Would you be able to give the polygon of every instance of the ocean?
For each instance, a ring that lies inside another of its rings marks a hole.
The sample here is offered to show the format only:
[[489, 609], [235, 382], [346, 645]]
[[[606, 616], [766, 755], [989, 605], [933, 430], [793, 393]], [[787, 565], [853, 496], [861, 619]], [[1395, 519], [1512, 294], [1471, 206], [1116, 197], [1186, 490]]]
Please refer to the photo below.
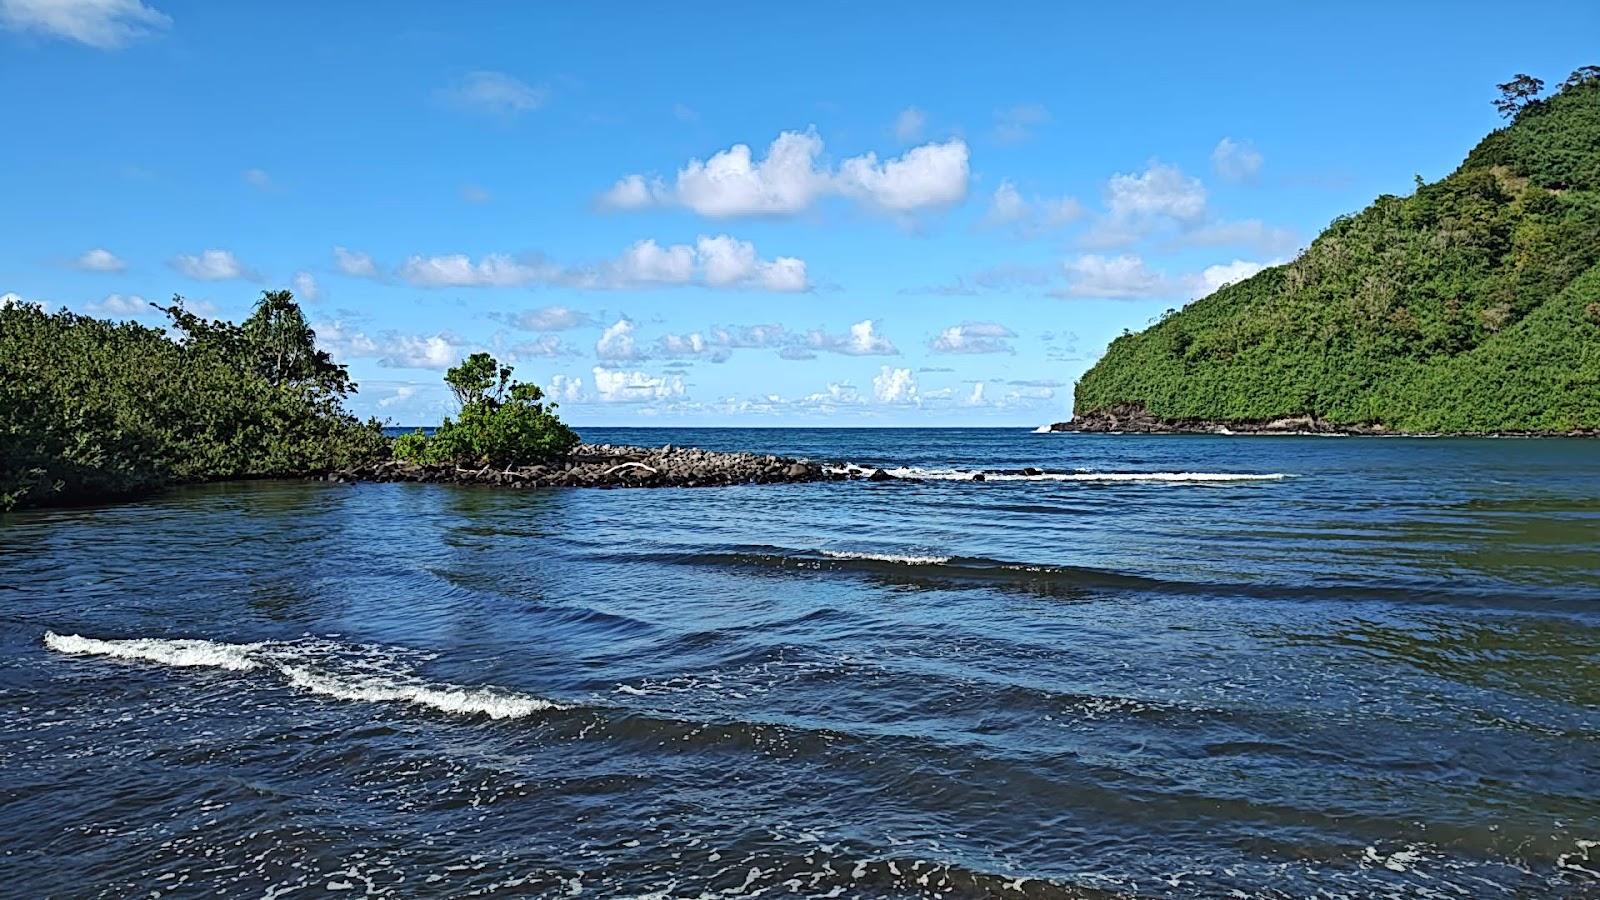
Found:
[[685, 489], [523, 491], [424, 484], [235, 483], [181, 488], [135, 504], [0, 515], [0, 882], [9, 896], [285, 895], [699, 897], [1390, 897], [1597, 896], [1600, 886], [1600, 444], [1593, 441], [1033, 434], [1024, 429], [582, 429], [587, 441], [764, 451], [881, 468], [911, 480]]

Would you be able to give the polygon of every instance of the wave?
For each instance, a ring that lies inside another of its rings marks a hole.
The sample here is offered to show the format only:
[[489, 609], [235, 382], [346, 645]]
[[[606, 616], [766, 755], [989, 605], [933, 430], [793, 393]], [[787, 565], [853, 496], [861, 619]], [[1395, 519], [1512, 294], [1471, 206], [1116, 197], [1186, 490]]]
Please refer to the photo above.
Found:
[[311, 694], [344, 701], [405, 703], [452, 714], [485, 716], [492, 719], [524, 718], [543, 711], [566, 709], [564, 705], [540, 697], [490, 688], [424, 682], [403, 672], [391, 671], [348, 674], [309, 666], [306, 658], [332, 663], [349, 648], [332, 648], [322, 643], [268, 642], [234, 644], [195, 639], [100, 639], [46, 631], [43, 640], [45, 648], [68, 655], [99, 656], [185, 668], [207, 667], [236, 672], [267, 671], [284, 679], [291, 687]]
[[[1285, 473], [1170, 472], [1106, 472], [1088, 471], [1052, 472], [1035, 469], [1015, 470], [993, 470], [900, 466], [882, 469], [887, 474], [899, 479], [944, 481], [1061, 482], [1114, 483], [1121, 482], [1189, 484], [1224, 483], [1286, 480], [1297, 476]], [[870, 475], [875, 469], [850, 463], [830, 468], [830, 473], [850, 475]]]
[[849, 551], [824, 549], [818, 552], [831, 559], [872, 561], [913, 565], [941, 565], [952, 561], [950, 556], [879, 553], [860, 551]]

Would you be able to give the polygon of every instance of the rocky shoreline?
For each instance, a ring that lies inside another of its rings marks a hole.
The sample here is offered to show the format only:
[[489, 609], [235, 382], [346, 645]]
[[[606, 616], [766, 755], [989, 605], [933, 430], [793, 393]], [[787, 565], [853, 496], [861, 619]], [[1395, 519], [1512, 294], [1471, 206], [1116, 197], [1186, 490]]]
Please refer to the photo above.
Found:
[[766, 454], [721, 452], [668, 445], [658, 448], [598, 444], [581, 445], [564, 458], [547, 464], [507, 468], [485, 467], [476, 469], [447, 464], [416, 464], [392, 460], [331, 472], [324, 479], [335, 482], [405, 482], [471, 484], [530, 489], [566, 487], [616, 488], [661, 487], [705, 487], [747, 484], [787, 484], [859, 479], [865, 476], [808, 460]]
[[1157, 434], [1286, 435], [1378, 436], [1401, 437], [1600, 437], [1600, 430], [1577, 430], [1565, 432], [1498, 431], [1451, 434], [1420, 434], [1396, 431], [1380, 425], [1334, 424], [1309, 415], [1276, 418], [1268, 420], [1229, 421], [1223, 422], [1198, 419], [1160, 419], [1139, 406], [1123, 405], [1077, 415], [1070, 421], [1050, 424], [1049, 431], [1056, 432]]

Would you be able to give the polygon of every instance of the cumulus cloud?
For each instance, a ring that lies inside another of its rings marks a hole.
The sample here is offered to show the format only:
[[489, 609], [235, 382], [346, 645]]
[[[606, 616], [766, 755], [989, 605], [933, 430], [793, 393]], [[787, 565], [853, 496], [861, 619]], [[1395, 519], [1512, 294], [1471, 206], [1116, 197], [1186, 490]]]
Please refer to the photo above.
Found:
[[593, 324], [593, 319], [588, 313], [559, 305], [553, 305], [522, 312], [509, 318], [509, 322], [517, 327], [532, 331], [555, 331], [568, 330]]
[[[808, 332], [805, 338], [805, 349], [855, 356], [879, 356], [898, 355], [899, 351], [889, 340], [878, 333], [876, 320], [869, 319], [852, 324], [847, 334], [830, 334], [818, 329]], [[808, 358], [792, 356], [788, 358]]]
[[881, 161], [873, 152], [844, 160], [835, 173], [819, 163], [824, 143], [815, 130], [781, 132], [758, 161], [748, 144], [737, 144], [702, 161], [692, 158], [678, 173], [674, 184], [637, 174], [624, 176], [596, 199], [603, 209], [628, 210], [676, 203], [708, 218], [793, 215], [806, 210], [825, 195], [841, 194], [877, 210], [903, 214], [951, 205], [965, 199], [969, 175], [968, 147], [959, 139], [911, 148], [904, 155]]
[[350, 250], [342, 246], [335, 246], [333, 251], [337, 267], [344, 274], [356, 277], [377, 278], [379, 273], [374, 259], [369, 254]]
[[937, 353], [969, 354], [1014, 353], [1015, 349], [1008, 340], [1017, 336], [1014, 331], [1001, 324], [992, 322], [966, 322], [945, 329], [929, 342], [930, 349]]
[[78, 42], [98, 49], [113, 49], [170, 27], [171, 18], [138, 0], [0, 0], [0, 25], [9, 30], [31, 32]]
[[644, 355], [639, 349], [633, 334], [635, 330], [635, 323], [623, 316], [605, 329], [595, 345], [596, 358], [612, 361], [634, 361], [643, 359]]
[[407, 400], [416, 395], [418, 388], [414, 385], [398, 385], [393, 392], [388, 396], [379, 400], [379, 406], [384, 409]]
[[30, 300], [24, 298], [17, 292], [8, 292], [0, 293], [0, 309], [25, 307], [36, 308], [42, 308], [42, 302]]
[[439, 97], [447, 103], [460, 109], [508, 118], [542, 107], [548, 99], [548, 89], [530, 85], [506, 73], [494, 71], [475, 71], [468, 74], [457, 83], [439, 92]]
[[1299, 247], [1299, 237], [1293, 230], [1269, 226], [1260, 219], [1237, 220], [1206, 223], [1186, 232], [1178, 238], [1177, 244], [1188, 246], [1222, 246], [1247, 247], [1258, 253], [1276, 256], [1288, 253]]
[[[88, 304], [88, 310], [95, 315], [133, 317], [148, 314], [155, 311], [141, 295], [112, 293], [106, 296], [103, 300]], [[193, 308], [193, 304], [188, 304], [192, 311], [203, 314], [200, 310]]]
[[569, 376], [562, 374], [557, 374], [551, 377], [544, 387], [544, 394], [553, 400], [560, 402], [580, 402], [588, 398], [582, 377], [576, 376]]
[[699, 358], [715, 363], [726, 361], [735, 349], [759, 349], [779, 347], [788, 348], [791, 335], [784, 326], [775, 324], [736, 327], [720, 327], [683, 334], [667, 334], [657, 340], [655, 355], [670, 358]]
[[417, 287], [507, 287], [524, 285], [551, 278], [552, 268], [537, 261], [520, 261], [504, 254], [491, 254], [475, 262], [464, 253], [429, 257], [412, 255], [400, 266], [399, 273], [402, 279]]
[[897, 213], [908, 213], [923, 209], [945, 207], [961, 202], [966, 196], [969, 173], [969, 152], [964, 140], [954, 139], [948, 142], [928, 144], [911, 149], [901, 157], [879, 162], [874, 152], [846, 160], [841, 165], [836, 179], [840, 193], [882, 210]]
[[337, 358], [374, 358], [382, 366], [392, 368], [417, 368], [442, 370], [458, 364], [465, 355], [468, 347], [462, 340], [447, 332], [430, 335], [414, 335], [386, 332], [375, 337], [338, 321], [313, 323], [319, 342]]
[[671, 374], [651, 375], [644, 372], [614, 369], [597, 366], [592, 369], [596, 396], [603, 402], [637, 402], [656, 401], [681, 397], [686, 393], [682, 375]]
[[543, 284], [589, 289], [629, 289], [697, 284], [711, 288], [734, 288], [781, 292], [802, 292], [810, 289], [805, 261], [790, 256], [761, 260], [753, 244], [725, 235], [700, 236], [693, 246], [685, 244], [662, 245], [651, 238], [637, 241], [613, 259], [595, 265], [567, 268], [534, 257], [518, 258], [494, 253], [475, 261], [463, 254], [408, 258], [398, 272], [405, 281], [419, 287], [503, 287]]
[[1021, 236], [1032, 237], [1054, 230], [1075, 221], [1083, 215], [1082, 205], [1077, 199], [1067, 196], [1025, 198], [1012, 181], [1003, 180], [992, 196], [990, 206], [981, 222], [987, 228], [1009, 228]]
[[1141, 258], [1131, 254], [1109, 257], [1086, 253], [1062, 264], [1069, 281], [1062, 293], [1068, 296], [1119, 299], [1133, 299], [1163, 296], [1170, 292], [1171, 285], [1164, 276], [1149, 269]]
[[1224, 179], [1237, 182], [1251, 180], [1257, 176], [1264, 162], [1264, 157], [1249, 142], [1238, 142], [1229, 137], [1223, 137], [1211, 153], [1211, 161], [1215, 172]]
[[313, 274], [306, 271], [300, 271], [295, 273], [291, 280], [291, 290], [295, 297], [301, 300], [313, 302], [321, 299], [321, 292], [320, 287]]
[[1106, 187], [1106, 205], [1113, 218], [1125, 220], [1139, 220], [1157, 217], [1165, 217], [1181, 222], [1196, 222], [1204, 218], [1207, 208], [1207, 194], [1200, 180], [1186, 174], [1176, 167], [1152, 162], [1141, 174], [1113, 174]]
[[993, 133], [995, 140], [1004, 144], [1014, 144], [1022, 142], [1031, 137], [1034, 128], [1050, 121], [1050, 114], [1046, 108], [1037, 104], [1023, 104], [1004, 109], [996, 110], [994, 114], [995, 123]]
[[879, 403], [890, 404], [912, 404], [918, 402], [918, 387], [916, 378], [911, 369], [882, 366], [879, 374], [873, 378], [873, 389], [874, 397]]
[[111, 273], [118, 273], [126, 270], [126, 264], [123, 260], [104, 248], [94, 248], [85, 252], [74, 260], [73, 266], [81, 270], [88, 271]]
[[180, 254], [172, 260], [173, 267], [183, 274], [193, 279], [211, 281], [237, 279], [251, 279], [257, 276], [242, 264], [232, 252], [218, 249], [208, 249], [197, 255]]
[[702, 161], [694, 158], [678, 172], [676, 190], [677, 201], [699, 214], [710, 217], [793, 214], [805, 209], [828, 188], [828, 176], [817, 168], [816, 162], [824, 143], [813, 129], [803, 132], [782, 132], [770, 145], [763, 160], [754, 161], [749, 145], [737, 144]]
[[1265, 263], [1236, 259], [1228, 263], [1209, 266], [1199, 272], [1172, 277], [1150, 269], [1139, 256], [1127, 254], [1111, 258], [1087, 253], [1063, 264], [1068, 286], [1056, 293], [1061, 296], [1115, 299], [1198, 298], [1208, 295], [1224, 285], [1244, 280], [1270, 265], [1277, 265], [1280, 260]]
[[926, 123], [926, 117], [922, 110], [912, 106], [901, 111], [896, 118], [893, 130], [896, 139], [904, 143], [909, 143], [921, 139]]
[[603, 210], [625, 211], [641, 209], [670, 201], [670, 192], [660, 179], [646, 180], [642, 175], [632, 174], [619, 179], [613, 186], [598, 197], [595, 203]]

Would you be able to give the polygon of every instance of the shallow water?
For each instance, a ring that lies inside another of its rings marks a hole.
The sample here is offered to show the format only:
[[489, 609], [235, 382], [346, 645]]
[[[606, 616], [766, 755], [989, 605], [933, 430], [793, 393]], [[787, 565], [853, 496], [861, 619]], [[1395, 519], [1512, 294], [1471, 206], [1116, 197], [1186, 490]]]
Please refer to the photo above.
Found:
[[1582, 896], [1600, 893], [1600, 444], [1585, 441], [1046, 435], [1021, 431], [585, 430], [588, 440], [764, 450], [901, 470], [928, 480], [701, 489], [525, 492], [415, 484], [252, 483], [183, 489], [140, 504], [0, 517], [0, 882], [11, 895], [280, 894], [295, 888], [403, 895], [896, 896]]

